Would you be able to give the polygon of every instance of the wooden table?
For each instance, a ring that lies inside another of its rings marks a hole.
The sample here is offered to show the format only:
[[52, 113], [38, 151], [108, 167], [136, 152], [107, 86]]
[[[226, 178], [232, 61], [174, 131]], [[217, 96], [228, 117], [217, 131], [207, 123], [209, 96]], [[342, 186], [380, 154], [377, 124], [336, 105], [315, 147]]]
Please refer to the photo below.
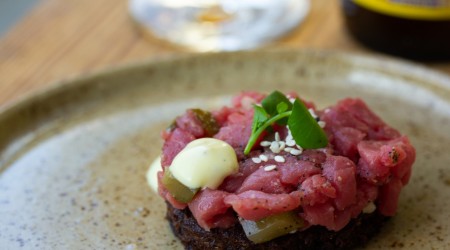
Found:
[[[37, 6], [4, 36], [0, 40], [0, 108], [8, 106], [34, 92], [58, 81], [81, 74], [114, 65], [154, 57], [184, 53], [188, 52], [143, 37], [133, 26], [127, 11], [127, 0], [41, 0]], [[310, 15], [303, 24], [289, 35], [273, 46], [284, 47], [313, 48], [343, 50], [351, 52], [375, 53], [364, 48], [350, 38], [345, 30], [339, 7], [339, 0], [312, 0], [313, 4]], [[427, 64], [428, 67], [450, 74], [450, 62], [438, 64]]]

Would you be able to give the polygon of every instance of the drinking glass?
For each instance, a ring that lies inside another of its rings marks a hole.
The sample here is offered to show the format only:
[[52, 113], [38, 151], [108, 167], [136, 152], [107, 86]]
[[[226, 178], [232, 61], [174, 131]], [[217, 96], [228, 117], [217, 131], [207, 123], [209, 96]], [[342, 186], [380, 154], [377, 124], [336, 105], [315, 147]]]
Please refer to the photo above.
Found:
[[310, 7], [309, 0], [129, 0], [129, 7], [131, 15], [141, 27], [151, 32], [154, 37], [198, 51], [230, 51], [250, 49], [266, 44], [278, 38], [298, 26], [307, 15]]

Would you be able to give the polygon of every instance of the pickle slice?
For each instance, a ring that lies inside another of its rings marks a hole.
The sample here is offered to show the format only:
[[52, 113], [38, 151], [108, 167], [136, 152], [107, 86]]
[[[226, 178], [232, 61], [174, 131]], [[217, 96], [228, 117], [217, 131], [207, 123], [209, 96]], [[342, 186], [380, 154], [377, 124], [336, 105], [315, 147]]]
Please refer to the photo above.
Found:
[[258, 221], [252, 221], [248, 220], [240, 219], [240, 222], [248, 239], [255, 243], [262, 243], [297, 230], [298, 229], [304, 226], [304, 222], [302, 218], [301, 218], [293, 212], [286, 212], [274, 215], [262, 219]]
[[162, 179], [162, 183], [169, 192], [177, 201], [185, 203], [191, 201], [199, 189], [192, 189], [184, 185], [175, 178], [172, 174], [169, 169], [166, 169], [166, 170]]
[[219, 130], [220, 128], [217, 122], [214, 118], [210, 112], [199, 109], [192, 109], [192, 111], [200, 122], [202, 126], [206, 133], [206, 137], [211, 137], [216, 134]]

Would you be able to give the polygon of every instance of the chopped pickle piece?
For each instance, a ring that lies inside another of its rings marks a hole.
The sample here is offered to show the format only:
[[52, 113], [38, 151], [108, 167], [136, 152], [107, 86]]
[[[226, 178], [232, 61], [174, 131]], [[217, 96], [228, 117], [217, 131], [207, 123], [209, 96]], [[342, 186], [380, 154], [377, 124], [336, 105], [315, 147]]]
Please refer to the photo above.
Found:
[[192, 109], [192, 111], [195, 115], [202, 125], [202, 126], [206, 133], [206, 136], [210, 137], [216, 134], [219, 130], [219, 126], [218, 124], [210, 112], [199, 109]]
[[168, 133], [169, 133], [176, 129], [177, 127], [176, 120], [174, 120], [166, 127], [165, 131]]
[[279, 214], [273, 215], [262, 219], [258, 221], [252, 221], [248, 220], [240, 219], [240, 222], [248, 239], [255, 243], [262, 243], [297, 230], [305, 225], [303, 219], [298, 216], [293, 212], [285, 212]]
[[172, 174], [169, 169], [166, 169], [166, 170], [162, 179], [162, 183], [169, 192], [177, 201], [185, 203], [191, 201], [199, 189], [191, 189], [187, 187], [178, 181]]

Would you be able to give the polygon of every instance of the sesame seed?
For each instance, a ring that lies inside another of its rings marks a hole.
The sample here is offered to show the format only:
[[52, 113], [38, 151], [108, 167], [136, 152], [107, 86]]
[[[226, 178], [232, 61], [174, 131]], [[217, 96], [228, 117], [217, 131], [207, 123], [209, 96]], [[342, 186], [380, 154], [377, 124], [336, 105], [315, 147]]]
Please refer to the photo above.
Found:
[[367, 204], [365, 208], [364, 208], [362, 212], [365, 213], [373, 213], [376, 209], [376, 207], [374, 203], [372, 202], [371, 202]]
[[265, 155], [261, 154], [259, 157], [262, 161], [267, 162], [268, 161], [268, 157]]
[[297, 145], [296, 144], [296, 142], [295, 141], [291, 139], [291, 140], [286, 139], [286, 145], [290, 147]]
[[302, 152], [302, 150], [296, 149], [292, 149], [290, 152], [290, 154], [295, 155], [300, 155]]
[[295, 98], [289, 98], [289, 100], [292, 104], [293, 103], [295, 102]]
[[264, 167], [264, 171], [271, 171], [276, 169], [276, 165], [269, 165]]
[[309, 108], [308, 110], [312, 117], [314, 118], [318, 117], [317, 116], [315, 112], [312, 108]]
[[283, 150], [286, 152], [289, 152], [290, 154], [291, 150], [292, 150], [295, 148], [287, 147]]
[[284, 150], [285, 146], [286, 146], [285, 142], [281, 141], [277, 142], [279, 143], [279, 147], [280, 151]]
[[280, 152], [279, 143], [275, 141], [273, 141], [270, 146], [270, 150], [274, 153], [278, 153]]
[[275, 139], [277, 142], [280, 141], [280, 136], [278, 132], [276, 132], [275, 135]]
[[254, 157], [252, 159], [253, 162], [259, 164], [257, 163], [261, 163], [262, 160], [260, 158]]
[[326, 126], [326, 122], [322, 121], [318, 121], [318, 125], [322, 128], [324, 128]]
[[285, 162], [285, 158], [282, 156], [278, 155], [274, 157], [274, 160], [277, 162], [284, 163]]
[[271, 145], [271, 142], [269, 141], [263, 141], [259, 144], [263, 147], [267, 147]]

